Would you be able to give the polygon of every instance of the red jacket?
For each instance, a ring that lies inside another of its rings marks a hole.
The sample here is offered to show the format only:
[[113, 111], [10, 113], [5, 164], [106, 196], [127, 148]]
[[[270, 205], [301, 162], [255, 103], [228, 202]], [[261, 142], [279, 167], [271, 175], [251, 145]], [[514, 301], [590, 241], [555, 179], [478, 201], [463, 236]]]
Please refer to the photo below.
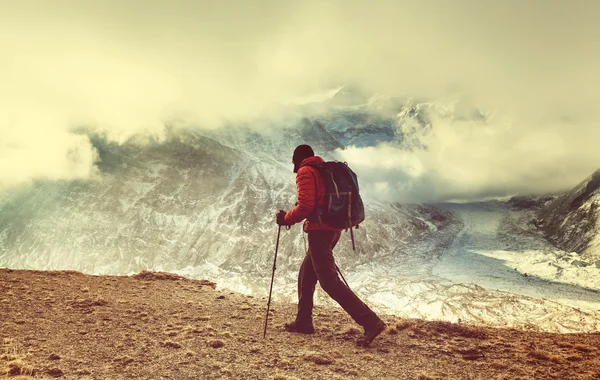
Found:
[[[317, 169], [306, 164], [313, 163], [325, 162], [320, 156], [314, 156], [304, 159], [301, 163], [296, 176], [296, 182], [298, 194], [298, 202], [295, 208], [285, 214], [285, 220], [289, 225], [299, 223], [313, 213], [317, 204], [321, 207], [325, 205], [326, 186], [323, 177]], [[323, 223], [315, 222], [306, 220], [304, 224], [304, 231], [317, 230], [328, 230], [341, 231], [341, 229], [335, 228]]]

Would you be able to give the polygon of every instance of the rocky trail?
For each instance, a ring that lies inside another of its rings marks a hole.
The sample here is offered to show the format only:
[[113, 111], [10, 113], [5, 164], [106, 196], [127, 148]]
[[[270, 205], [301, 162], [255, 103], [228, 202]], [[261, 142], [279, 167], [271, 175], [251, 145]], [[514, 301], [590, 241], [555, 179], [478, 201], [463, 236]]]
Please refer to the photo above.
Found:
[[362, 332], [340, 309], [317, 306], [315, 312], [316, 333], [309, 336], [284, 332], [281, 325], [294, 317], [295, 305], [274, 303], [266, 340], [262, 336], [266, 300], [218, 290], [208, 281], [190, 280], [173, 274], [143, 272], [134, 276], [91, 276], [77, 272], [23, 271], [0, 269], [0, 377], [87, 379], [240, 379], [553, 379], [600, 379], [600, 334], [559, 334], [402, 319], [390, 315], [384, 316], [389, 328], [367, 348], [356, 347], [355, 342]]

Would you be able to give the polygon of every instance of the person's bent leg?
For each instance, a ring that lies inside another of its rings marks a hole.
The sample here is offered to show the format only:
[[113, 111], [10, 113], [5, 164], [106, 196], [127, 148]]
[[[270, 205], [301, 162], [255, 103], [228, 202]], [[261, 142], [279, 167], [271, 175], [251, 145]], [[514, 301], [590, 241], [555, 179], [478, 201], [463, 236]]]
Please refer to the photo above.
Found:
[[379, 317], [350, 289], [341, 281], [338, 275], [333, 255], [333, 249], [339, 238], [341, 233], [334, 231], [309, 231], [308, 235], [310, 255], [312, 262], [312, 266], [320, 284], [324, 291], [329, 295], [360, 325], [366, 330], [375, 326], [379, 326], [383, 323]]

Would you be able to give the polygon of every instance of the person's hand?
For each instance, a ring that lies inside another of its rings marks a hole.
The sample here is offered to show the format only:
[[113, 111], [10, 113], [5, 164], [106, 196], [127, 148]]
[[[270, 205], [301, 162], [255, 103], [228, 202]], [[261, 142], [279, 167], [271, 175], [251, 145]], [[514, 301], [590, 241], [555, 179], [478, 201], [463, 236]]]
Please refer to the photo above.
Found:
[[285, 217], [286, 213], [284, 210], [279, 210], [276, 215], [276, 221], [278, 225], [281, 225], [285, 226], [290, 225], [285, 221]]

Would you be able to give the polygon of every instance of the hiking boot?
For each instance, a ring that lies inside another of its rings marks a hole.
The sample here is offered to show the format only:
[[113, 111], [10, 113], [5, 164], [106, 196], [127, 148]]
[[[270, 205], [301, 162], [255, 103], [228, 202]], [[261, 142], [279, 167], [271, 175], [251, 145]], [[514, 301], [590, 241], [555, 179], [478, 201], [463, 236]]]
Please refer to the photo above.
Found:
[[295, 332], [305, 334], [312, 334], [316, 331], [315, 330], [313, 326], [312, 323], [306, 323], [300, 324], [295, 321], [293, 322], [284, 324], [284, 329], [289, 332]]
[[370, 345], [372, 341], [384, 331], [386, 327], [386, 325], [383, 321], [379, 320], [373, 327], [366, 328], [363, 336], [357, 340], [356, 345], [366, 347]]

